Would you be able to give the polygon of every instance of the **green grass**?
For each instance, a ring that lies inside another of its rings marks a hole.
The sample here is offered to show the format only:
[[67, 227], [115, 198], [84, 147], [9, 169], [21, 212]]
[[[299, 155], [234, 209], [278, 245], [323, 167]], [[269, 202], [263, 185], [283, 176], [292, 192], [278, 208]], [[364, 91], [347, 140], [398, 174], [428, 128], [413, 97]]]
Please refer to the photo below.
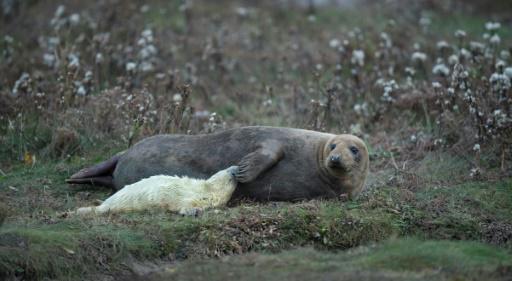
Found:
[[132, 230], [106, 225], [102, 227], [84, 227], [84, 225], [66, 223], [65, 221], [50, 225], [25, 225], [24, 227], [7, 225], [0, 230], [0, 272], [9, 275], [21, 274], [27, 278], [34, 279], [39, 279], [47, 277], [52, 277], [62, 278], [75, 276], [88, 272], [93, 268], [99, 269], [106, 268], [111, 270], [116, 269], [123, 260], [130, 254], [140, 258], [155, 256], [152, 246], [142, 233]]
[[[46, 276], [59, 277], [77, 274], [85, 270], [92, 272], [104, 270], [105, 265], [110, 270], [116, 269], [122, 261], [130, 256], [141, 258], [157, 258], [173, 254], [180, 258], [192, 257], [217, 256], [247, 252], [253, 250], [265, 250], [274, 251], [298, 245], [316, 245], [322, 248], [340, 247], [344, 248], [368, 242], [381, 240], [391, 235], [392, 227], [385, 225], [387, 217], [374, 214], [362, 220], [349, 213], [345, 213], [341, 205], [336, 202], [317, 202], [312, 204], [300, 205], [285, 204], [279, 208], [263, 205], [240, 206], [231, 210], [225, 210], [218, 212], [211, 211], [198, 218], [182, 217], [166, 213], [134, 213], [109, 218], [87, 219], [74, 218], [70, 219], [51, 218], [46, 221], [25, 221], [7, 222], [0, 230], [0, 272], [5, 272], [11, 275], [22, 272], [27, 277], [41, 277]], [[104, 264], [99, 264], [93, 257], [100, 257], [109, 260]], [[342, 217], [335, 217], [336, 213]]]
[[506, 275], [510, 273], [512, 262], [512, 252], [475, 242], [427, 241], [409, 238], [409, 239], [390, 240], [376, 246], [364, 246], [348, 251], [334, 253], [326, 252], [320, 252], [310, 248], [291, 250], [272, 255], [264, 254], [253, 254], [231, 257], [220, 260], [191, 260], [181, 264], [168, 266], [159, 272], [152, 275], [150, 280], [304, 280], [330, 279], [337, 280], [477, 280], [483, 278], [487, 280], [506, 280]]
[[471, 268], [473, 269], [477, 268], [494, 270], [498, 265], [510, 265], [512, 262], [512, 256], [510, 252], [505, 250], [474, 242], [456, 242], [443, 240], [439, 241], [423, 241], [415, 239], [406, 239], [384, 243], [369, 255], [361, 255], [352, 262], [361, 265], [369, 269], [374, 268], [387, 269], [399, 271], [411, 271], [445, 269], [449, 269], [455, 271], [463, 272]]
[[161, 7], [154, 7], [150, 6], [149, 11], [144, 14], [146, 21], [152, 26], [165, 29], [169, 29], [175, 32], [179, 33], [183, 33], [186, 29], [186, 22], [185, 18], [184, 13], [180, 11], [180, 1], [168, 1]]
[[[467, 168], [461, 159], [452, 158], [448, 155], [429, 155], [419, 163], [415, 171], [421, 177], [434, 176], [412, 190], [387, 185], [375, 174], [369, 175], [375, 187], [355, 201], [343, 202], [335, 200], [322, 201], [316, 200], [299, 203], [237, 204], [233, 207], [209, 211], [198, 217], [184, 217], [160, 211], [132, 213], [99, 218], [57, 218], [56, 212], [92, 204], [93, 200], [108, 198], [108, 190], [102, 189], [72, 190], [63, 180], [79, 168], [104, 159], [104, 155], [111, 154], [118, 150], [105, 148], [84, 158], [73, 157], [69, 160], [38, 163], [33, 167], [14, 165], [0, 181], [0, 196], [6, 220], [0, 230], [0, 271], [9, 276], [17, 275], [35, 279], [46, 277], [65, 279], [80, 275], [123, 270], [126, 259], [151, 260], [172, 256], [180, 260], [194, 258], [215, 257], [252, 252], [278, 252], [308, 245], [325, 250], [343, 250], [392, 238], [413, 236], [423, 239], [477, 240], [496, 244], [506, 249], [511, 249], [512, 203], [512, 178], [496, 182], [468, 182], [461, 184], [443, 184]], [[376, 256], [366, 262], [371, 265], [386, 259]], [[424, 255], [417, 255], [413, 260], [424, 261]], [[389, 177], [390, 173], [384, 171], [383, 178]]]
[[[447, 239], [483, 241], [499, 245], [503, 248], [511, 248], [510, 235], [512, 212], [512, 179], [492, 183], [472, 182], [456, 185], [439, 185], [419, 187], [414, 191], [381, 184], [355, 201], [345, 202], [334, 200], [321, 201], [317, 200], [299, 203], [237, 204], [233, 207], [208, 211], [199, 217], [182, 217], [175, 214], [157, 211], [132, 213], [99, 218], [57, 218], [56, 212], [92, 204], [93, 199], [105, 199], [108, 195], [108, 190], [73, 191], [62, 181], [71, 173], [80, 167], [97, 160], [94, 154], [87, 159], [72, 159], [68, 162], [41, 163], [32, 168], [14, 167], [0, 183], [0, 197], [9, 215], [0, 230], [0, 272], [34, 278], [49, 276], [57, 278], [71, 278], [80, 274], [121, 270], [123, 262], [134, 257], [139, 260], [154, 260], [171, 255], [179, 259], [226, 256], [251, 252], [276, 252], [297, 247], [308, 246], [326, 250], [342, 250], [385, 240], [394, 237], [416, 236], [422, 239]], [[416, 256], [419, 261], [440, 253], [432, 252]], [[386, 259], [377, 256], [367, 260], [368, 264], [378, 263]]]
[[[492, 19], [480, 16], [476, 16], [463, 13], [459, 12], [455, 12], [448, 17], [438, 14], [434, 13], [430, 15], [432, 18], [432, 32], [441, 36], [446, 37], [453, 36], [454, 32], [459, 29], [463, 28], [470, 36], [474, 36], [482, 34], [486, 32], [485, 28], [485, 24], [490, 21], [492, 21]], [[507, 38], [511, 36], [509, 29], [502, 27], [498, 33], [501, 37]]]
[[417, 173], [429, 181], [439, 182], [445, 181], [443, 182], [452, 181], [462, 178], [468, 174], [471, 168], [471, 163], [465, 159], [461, 157], [453, 157], [452, 155], [440, 153], [433, 153], [425, 156], [418, 164]]

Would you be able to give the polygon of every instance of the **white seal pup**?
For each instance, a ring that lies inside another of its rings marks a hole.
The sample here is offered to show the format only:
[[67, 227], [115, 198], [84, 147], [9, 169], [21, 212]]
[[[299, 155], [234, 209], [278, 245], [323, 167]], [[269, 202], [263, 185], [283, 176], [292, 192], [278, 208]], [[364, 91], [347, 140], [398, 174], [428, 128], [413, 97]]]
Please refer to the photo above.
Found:
[[238, 171], [238, 166], [233, 166], [218, 172], [206, 180], [174, 176], [158, 175], [143, 179], [135, 183], [126, 186], [107, 199], [99, 206], [86, 207], [80, 208], [70, 214], [86, 215], [89, 214], [101, 214], [152, 209], [163, 209], [178, 212], [184, 215], [193, 215], [206, 209], [224, 206], [230, 199], [235, 189], [237, 184], [235, 176]]

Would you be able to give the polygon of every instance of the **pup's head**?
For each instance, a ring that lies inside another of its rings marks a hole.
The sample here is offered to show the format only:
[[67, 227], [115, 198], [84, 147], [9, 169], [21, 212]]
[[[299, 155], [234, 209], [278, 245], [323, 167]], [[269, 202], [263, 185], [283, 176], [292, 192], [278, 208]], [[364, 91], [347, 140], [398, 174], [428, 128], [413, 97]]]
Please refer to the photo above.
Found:
[[357, 196], [363, 187], [369, 170], [369, 159], [367, 147], [361, 139], [353, 135], [345, 134], [332, 137], [325, 145], [323, 151], [323, 164], [327, 173], [344, 181], [344, 184], [351, 197]]
[[224, 187], [229, 186], [235, 188], [237, 183], [235, 176], [238, 171], [239, 167], [237, 166], [232, 166], [228, 168], [220, 171], [215, 174], [208, 179], [207, 182], [210, 183], [215, 187]]

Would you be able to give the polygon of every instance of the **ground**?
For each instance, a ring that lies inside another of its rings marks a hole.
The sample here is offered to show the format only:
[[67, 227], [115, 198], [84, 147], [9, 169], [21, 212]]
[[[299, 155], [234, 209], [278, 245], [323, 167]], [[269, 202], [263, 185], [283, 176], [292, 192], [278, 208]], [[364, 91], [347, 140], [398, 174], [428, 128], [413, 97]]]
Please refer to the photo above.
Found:
[[[185, 217], [175, 214], [158, 211], [117, 215], [99, 218], [58, 218], [57, 212], [88, 204], [108, 196], [108, 191], [102, 189], [75, 191], [65, 184], [64, 180], [78, 164], [50, 163], [29, 169], [21, 167], [2, 180], [7, 188], [1, 194], [2, 200], [12, 212], [0, 230], [0, 266], [2, 271], [37, 279], [45, 277], [72, 278], [78, 274], [96, 274], [104, 279], [114, 276], [151, 276], [155, 281], [168, 275], [179, 279], [218, 280], [243, 274], [249, 279], [289, 276], [310, 280], [322, 276], [329, 278], [343, 272], [348, 280], [363, 278], [374, 280], [385, 278], [392, 280], [421, 280], [486, 277], [491, 276], [496, 280], [507, 280], [511, 273], [512, 257], [510, 250], [512, 234], [512, 180], [450, 184], [429, 183], [418, 189], [401, 188], [393, 183], [394, 171], [388, 170], [371, 173], [367, 191], [357, 200], [344, 202], [337, 200], [315, 200], [296, 203], [274, 202], [260, 204], [248, 202], [240, 202], [225, 208], [208, 211], [198, 217]], [[422, 163], [418, 169], [430, 173], [438, 170], [437, 163], [457, 161], [438, 154]]]
[[[0, 173], [0, 279], [15, 280], [319, 280], [512, 280], [512, 85], [511, 4], [480, 1], [346, 1], [310, 1], [253, 2], [245, 1], [129, 1], [106, 0], [101, 2], [67, 1], [2, 1], [0, 52]], [[289, 126], [336, 133], [353, 133], [364, 139], [370, 149], [370, 172], [364, 192], [355, 200], [339, 199], [292, 202], [265, 202], [237, 201], [191, 218], [157, 210], [96, 217], [61, 217], [60, 213], [107, 199], [111, 191], [105, 188], [68, 186], [64, 180], [80, 169], [107, 159], [143, 138], [158, 133], [207, 133], [245, 125]]]

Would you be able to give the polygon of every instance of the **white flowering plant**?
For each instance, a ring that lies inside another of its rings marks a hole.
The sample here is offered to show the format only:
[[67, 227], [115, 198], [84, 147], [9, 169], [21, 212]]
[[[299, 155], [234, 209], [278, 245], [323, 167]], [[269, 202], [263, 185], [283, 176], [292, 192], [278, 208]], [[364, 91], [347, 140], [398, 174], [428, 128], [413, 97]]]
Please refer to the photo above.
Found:
[[[128, 145], [137, 139], [157, 133], [192, 133], [209, 132], [231, 126], [261, 124], [300, 127], [329, 132], [351, 132], [367, 138], [385, 131], [402, 141], [404, 149], [420, 155], [425, 151], [457, 148], [465, 153], [495, 155], [501, 163], [510, 162], [510, 103], [512, 71], [511, 44], [509, 24], [494, 17], [492, 21], [484, 17], [478, 27], [468, 24], [443, 26], [441, 14], [429, 13], [422, 3], [408, 3], [410, 17], [387, 18], [379, 21], [378, 27], [369, 27], [361, 22], [347, 23], [320, 13], [303, 15], [299, 7], [269, 9], [262, 3], [249, 6], [234, 5], [225, 10], [223, 16], [208, 15], [194, 2], [186, 1], [169, 11], [146, 4], [118, 4], [100, 8], [92, 3], [79, 6], [69, 2], [49, 7], [47, 18], [37, 18], [39, 25], [24, 37], [19, 34], [14, 23], [0, 33], [0, 70], [3, 75], [0, 86], [0, 130], [6, 134], [16, 134], [12, 127], [26, 128], [29, 123], [49, 137], [59, 127], [73, 128], [79, 135], [97, 139], [109, 138]], [[39, 151], [52, 141], [48, 137], [16, 147], [6, 146], [12, 158], [19, 158], [22, 150]], [[361, 11], [374, 21], [371, 5]], [[212, 112], [216, 112], [214, 124], [209, 119]], [[25, 121], [15, 121], [19, 112]], [[183, 94], [183, 85], [188, 85], [187, 95]]]

